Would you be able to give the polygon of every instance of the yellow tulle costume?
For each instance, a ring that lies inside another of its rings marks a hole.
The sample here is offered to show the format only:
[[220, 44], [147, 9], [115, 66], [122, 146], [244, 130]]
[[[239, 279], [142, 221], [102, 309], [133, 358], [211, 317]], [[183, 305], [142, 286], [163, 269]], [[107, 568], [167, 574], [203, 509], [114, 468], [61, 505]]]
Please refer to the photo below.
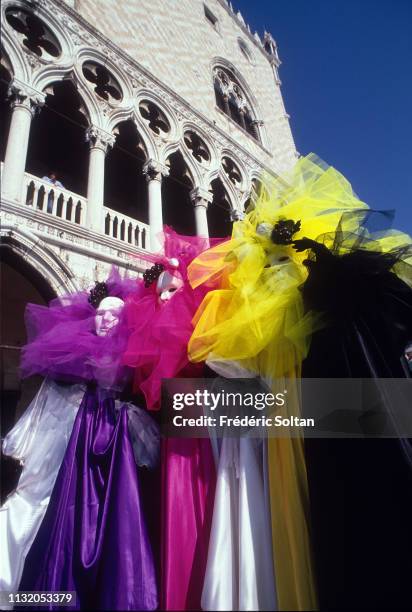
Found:
[[[209, 291], [194, 317], [195, 328], [189, 344], [189, 356], [192, 361], [238, 362], [241, 367], [261, 377], [277, 392], [284, 389], [283, 379], [295, 380], [300, 378], [302, 361], [307, 352], [314, 321], [312, 317], [304, 317], [300, 287], [308, 274], [303, 262], [308, 256], [307, 251], [298, 253], [291, 244], [275, 244], [271, 239], [271, 231], [280, 220], [300, 221], [300, 229], [294, 233], [293, 240], [305, 237], [315, 239], [327, 233], [332, 239], [343, 213], [368, 208], [356, 196], [347, 180], [332, 167], [326, 167], [313, 154], [299, 160], [289, 175], [274, 180], [269, 189], [262, 191], [243, 220], [235, 222], [231, 239], [201, 254], [189, 267], [189, 279], [193, 287], [206, 283], [219, 288]], [[308, 488], [302, 438], [273, 438], [268, 440], [268, 453], [273, 546], [278, 603], [281, 610], [317, 610], [317, 601], [309, 531]], [[299, 390], [296, 386], [282, 416], [299, 416]], [[359, 221], [354, 214], [353, 221], [347, 220], [347, 231], [356, 231]]]

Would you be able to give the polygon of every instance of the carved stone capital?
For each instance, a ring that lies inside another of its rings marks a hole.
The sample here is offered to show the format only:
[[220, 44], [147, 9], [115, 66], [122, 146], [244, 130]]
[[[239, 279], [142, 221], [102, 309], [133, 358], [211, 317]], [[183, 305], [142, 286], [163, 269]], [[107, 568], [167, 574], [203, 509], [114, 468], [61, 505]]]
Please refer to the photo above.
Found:
[[143, 173], [146, 177], [146, 180], [149, 181], [154, 180], [161, 181], [163, 177], [167, 177], [169, 174], [169, 169], [168, 167], [153, 159], [149, 159], [143, 166]]
[[213, 199], [213, 195], [208, 191], [202, 188], [196, 187], [190, 193], [190, 198], [195, 208], [196, 207], [201, 206], [207, 209], [209, 204]]
[[8, 90], [8, 96], [12, 108], [24, 108], [30, 112], [34, 116], [41, 108], [44, 105], [46, 97], [45, 93], [38, 91], [26, 83], [14, 78], [10, 84]]
[[107, 132], [93, 125], [86, 129], [86, 141], [89, 142], [91, 148], [98, 148], [102, 150], [106, 153], [108, 149], [114, 145], [116, 138], [114, 134]]
[[245, 213], [244, 212], [237, 209], [232, 209], [230, 212], [230, 217], [231, 221], [240, 221], [244, 219], [245, 215]]

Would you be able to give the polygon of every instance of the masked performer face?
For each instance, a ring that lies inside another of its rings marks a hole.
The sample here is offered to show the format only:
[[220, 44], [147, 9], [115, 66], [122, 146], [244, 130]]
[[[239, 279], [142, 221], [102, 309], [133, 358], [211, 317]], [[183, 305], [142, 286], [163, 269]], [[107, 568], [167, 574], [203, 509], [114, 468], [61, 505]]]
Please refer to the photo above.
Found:
[[96, 334], [99, 336], [106, 336], [119, 324], [120, 316], [124, 306], [124, 301], [117, 297], [107, 297], [102, 300], [96, 311], [95, 324]]
[[175, 258], [171, 258], [167, 261], [171, 269], [162, 271], [156, 283], [156, 290], [159, 303], [164, 303], [170, 300], [174, 296], [175, 292], [183, 287], [184, 281], [178, 270], [179, 266], [179, 261]]

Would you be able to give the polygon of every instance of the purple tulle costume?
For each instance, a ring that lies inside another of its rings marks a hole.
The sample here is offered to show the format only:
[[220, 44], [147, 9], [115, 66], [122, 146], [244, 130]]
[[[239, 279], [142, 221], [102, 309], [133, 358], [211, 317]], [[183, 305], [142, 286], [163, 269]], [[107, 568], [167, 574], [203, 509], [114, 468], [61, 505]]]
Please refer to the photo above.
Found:
[[[156, 452], [156, 429], [146, 412], [116, 399], [127, 378], [127, 371], [119, 362], [127, 337], [126, 327], [122, 319], [108, 337], [97, 337], [94, 331], [94, 309], [87, 301], [89, 293], [80, 293], [51, 303], [48, 309], [30, 305], [27, 315], [30, 339], [24, 351], [22, 369], [24, 374], [40, 373], [65, 381], [87, 381], [88, 385], [76, 418], [71, 436], [45, 516], [26, 560], [19, 590], [42, 591], [76, 591], [76, 603], [68, 609], [132, 610], [152, 610], [157, 608], [157, 592], [153, 558], [142, 510], [136, 464], [150, 465]], [[108, 282], [111, 294], [123, 298], [141, 286], [135, 281], [123, 281], [113, 272]], [[46, 604], [43, 609], [61, 609], [56, 604]]]
[[[127, 381], [127, 369], [121, 366], [121, 358], [127, 344], [128, 331], [124, 316], [111, 334], [104, 336], [96, 336], [95, 325], [96, 309], [88, 302], [89, 294], [88, 290], [53, 299], [48, 307], [32, 304], [27, 305], [25, 315], [28, 343], [22, 348], [21, 367], [22, 378], [37, 374], [48, 376], [62, 382], [96, 382], [104, 388], [122, 389]], [[137, 297], [144, 287], [139, 280], [121, 278], [117, 270], [113, 269], [106, 283], [111, 296], [125, 300], [130, 296]]]

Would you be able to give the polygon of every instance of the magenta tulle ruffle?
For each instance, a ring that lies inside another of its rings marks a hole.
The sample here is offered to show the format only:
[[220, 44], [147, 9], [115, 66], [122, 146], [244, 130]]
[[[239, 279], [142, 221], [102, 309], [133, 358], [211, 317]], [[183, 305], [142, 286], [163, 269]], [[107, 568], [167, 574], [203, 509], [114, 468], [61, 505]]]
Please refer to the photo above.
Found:
[[219, 243], [223, 239], [208, 239], [200, 237], [183, 236], [166, 227], [164, 231], [164, 256], [151, 256], [154, 263], [161, 262], [168, 268], [167, 258], [175, 258], [179, 260], [179, 267], [177, 271], [183, 279], [184, 285], [178, 289], [170, 300], [162, 304], [159, 303], [155, 283], [127, 300], [125, 309], [130, 335], [124, 357], [124, 364], [134, 368], [134, 390], [143, 392], [149, 409], [159, 409], [162, 379], [175, 377], [188, 366], [187, 345], [193, 330], [192, 318], [210, 287], [204, 286], [193, 290], [187, 280], [187, 267], [196, 256], [206, 249]]
[[[95, 332], [95, 321], [96, 309], [88, 302], [89, 294], [88, 290], [53, 299], [48, 307], [31, 304], [27, 304], [25, 316], [28, 341], [22, 350], [21, 365], [21, 373], [23, 377], [38, 374], [67, 382], [90, 382], [94, 381], [104, 388], [122, 388], [131, 375], [122, 362], [122, 355], [127, 345], [128, 329], [126, 322], [125, 309], [123, 309], [118, 325], [106, 337], [97, 336]], [[107, 282], [110, 294], [125, 300], [128, 295], [137, 295], [142, 289], [142, 282], [128, 278], [122, 279], [117, 269], [113, 269]]]

